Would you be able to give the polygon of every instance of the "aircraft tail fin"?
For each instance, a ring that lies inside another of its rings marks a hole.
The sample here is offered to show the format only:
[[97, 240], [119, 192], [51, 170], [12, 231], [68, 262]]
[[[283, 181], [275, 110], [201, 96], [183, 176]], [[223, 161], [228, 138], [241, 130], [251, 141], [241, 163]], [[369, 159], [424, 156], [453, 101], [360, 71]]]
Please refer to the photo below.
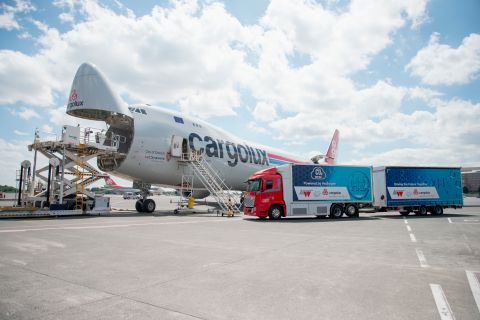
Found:
[[337, 156], [337, 153], [339, 141], [339, 131], [340, 130], [336, 129], [333, 136], [324, 159], [326, 163], [331, 164], [335, 164]]
[[122, 186], [120, 186], [109, 176], [105, 176], [104, 179], [107, 184], [108, 185], [115, 188], [119, 188]]

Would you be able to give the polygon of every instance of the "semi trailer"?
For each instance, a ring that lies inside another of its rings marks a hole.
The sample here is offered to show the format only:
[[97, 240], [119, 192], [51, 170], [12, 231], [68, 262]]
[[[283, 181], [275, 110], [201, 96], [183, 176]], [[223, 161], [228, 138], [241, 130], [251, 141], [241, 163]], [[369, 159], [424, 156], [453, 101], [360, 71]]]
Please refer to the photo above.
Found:
[[459, 167], [415, 167], [395, 166], [373, 167], [374, 197], [373, 205], [378, 211], [395, 210], [399, 210], [400, 214], [407, 215], [413, 212], [420, 215], [425, 215], [429, 212], [434, 215], [442, 215], [445, 208], [461, 208], [463, 205], [461, 171]]
[[261, 218], [277, 219], [290, 216], [329, 216], [333, 218], [339, 218], [344, 214], [350, 217], [357, 217], [361, 206], [371, 204], [373, 200], [372, 181], [372, 167], [358, 166], [299, 164], [288, 164], [269, 168], [257, 172], [250, 176], [247, 182], [247, 190], [244, 194], [244, 214]]

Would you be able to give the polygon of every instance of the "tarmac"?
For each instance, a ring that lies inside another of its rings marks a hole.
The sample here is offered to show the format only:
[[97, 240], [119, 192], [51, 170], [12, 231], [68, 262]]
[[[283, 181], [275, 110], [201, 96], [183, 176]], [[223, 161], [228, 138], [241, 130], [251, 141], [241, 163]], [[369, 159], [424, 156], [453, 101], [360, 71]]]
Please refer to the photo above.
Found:
[[480, 207], [468, 207], [458, 210], [447, 210], [443, 216], [409, 216], [404, 218], [395, 212], [379, 213], [362, 213], [359, 219], [342, 218], [337, 220], [308, 218], [283, 219], [279, 221], [263, 221], [248, 217], [218, 217], [214, 214], [193, 214], [173, 215], [174, 197], [156, 196], [157, 208], [155, 214], [139, 214], [132, 211], [135, 201], [112, 197], [111, 204], [116, 210], [107, 216], [22, 219], [0, 220], [0, 319], [411, 319], [480, 319]]

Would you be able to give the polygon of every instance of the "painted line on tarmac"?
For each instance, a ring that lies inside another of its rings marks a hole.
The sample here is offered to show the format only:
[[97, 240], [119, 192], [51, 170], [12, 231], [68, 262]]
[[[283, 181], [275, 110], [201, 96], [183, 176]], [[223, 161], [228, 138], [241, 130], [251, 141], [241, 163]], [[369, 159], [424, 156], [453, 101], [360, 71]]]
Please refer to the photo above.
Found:
[[221, 222], [236, 221], [243, 220], [240, 218], [227, 218], [223, 219], [204, 221], [193, 221], [171, 222], [166, 222], [138, 223], [124, 224], [108, 225], [86, 226], [61, 227], [36, 228], [24, 229], [20, 229], [0, 230], [0, 233], [11, 233], [22, 232], [35, 231], [58, 230], [72, 230], [95, 229], [120, 228], [140, 226], [163, 225], [190, 224], [204, 223], [215, 222]]
[[450, 224], [453, 223], [451, 219], [452, 218], [447, 218], [447, 219]]
[[425, 257], [422, 251], [423, 250], [421, 250], [417, 248], [416, 251], [417, 256], [420, 263], [420, 266], [423, 268], [428, 268], [429, 266]]
[[466, 273], [469, 284], [473, 295], [477, 305], [477, 307], [480, 313], [480, 285], [478, 279], [473, 271], [470, 271], [466, 270]]
[[441, 286], [437, 284], [430, 284], [430, 286], [436, 305], [441, 319], [444, 320], [454, 320], [455, 318]]
[[409, 233], [411, 241], [415, 243], [416, 241], [417, 243], [417, 241], [413, 233]]
[[412, 230], [410, 226], [408, 224], [406, 227], [409, 232], [413, 231]]
[[[17, 227], [21, 227], [22, 229], [33, 228], [57, 227], [80, 226], [88, 226], [93, 225], [91, 226], [106, 225], [113, 221], [104, 221], [106, 220], [98, 221], [91, 221], [83, 223], [79, 221], [78, 223], [62, 223], [66, 220], [56, 220], [59, 222], [56, 224], [33, 224], [18, 226]], [[154, 218], [147, 220], [136, 220], [132, 219], [128, 220], [116, 220], [115, 223], [123, 223], [123, 222], [127, 223], [135, 221], [135, 223], [142, 223], [151, 221], [156, 219]], [[172, 221], [179, 220], [179, 218], [174, 218], [170, 219], [162, 219], [162, 221]], [[8, 227], [0, 228], [0, 230], [11, 230], [12, 226]], [[113, 217], [108, 217], [108, 219], [113, 219]]]

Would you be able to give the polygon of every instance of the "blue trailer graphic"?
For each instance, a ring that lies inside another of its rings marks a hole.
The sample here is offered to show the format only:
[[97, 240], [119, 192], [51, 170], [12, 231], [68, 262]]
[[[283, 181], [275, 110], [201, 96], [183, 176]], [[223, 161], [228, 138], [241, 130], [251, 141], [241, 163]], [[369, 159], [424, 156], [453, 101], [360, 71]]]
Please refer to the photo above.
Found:
[[292, 175], [293, 201], [311, 201], [346, 202], [372, 202], [372, 178], [371, 167], [349, 166], [313, 165], [292, 165]]
[[[398, 207], [403, 208], [407, 211], [415, 211], [419, 210], [423, 213], [427, 210], [434, 212], [435, 207], [439, 207], [443, 208], [450, 207], [461, 207], [463, 203], [461, 175], [460, 168], [418, 167], [395, 167], [386, 167], [374, 168], [374, 206], [377, 207], [393, 208]], [[436, 208], [437, 215], [442, 211], [438, 208]]]

